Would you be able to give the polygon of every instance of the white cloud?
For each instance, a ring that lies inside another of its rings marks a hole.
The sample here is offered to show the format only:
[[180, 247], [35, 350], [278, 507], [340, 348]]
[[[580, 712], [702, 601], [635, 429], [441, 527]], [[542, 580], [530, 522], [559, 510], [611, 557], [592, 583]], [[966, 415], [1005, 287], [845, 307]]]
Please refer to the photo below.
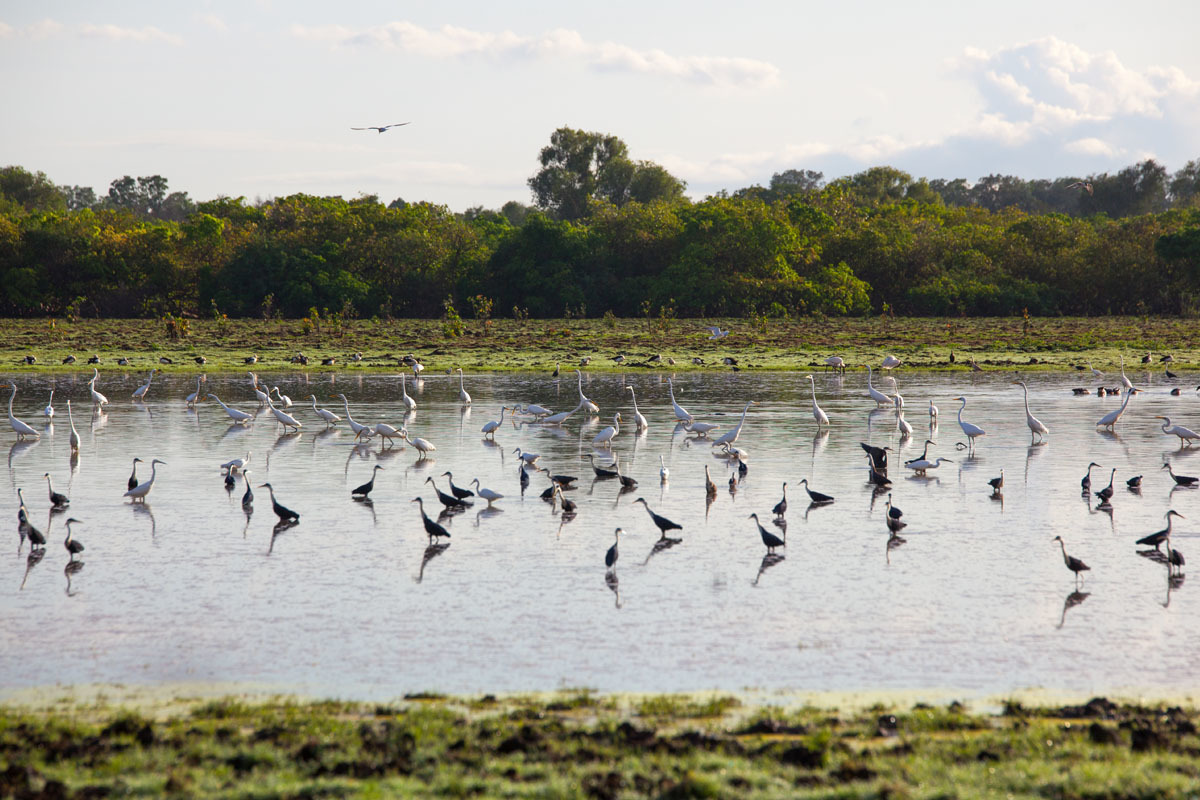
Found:
[[212, 29], [220, 32], [224, 32], [228, 30], [228, 26], [222, 18], [215, 14], [210, 13], [197, 16], [198, 21]]
[[131, 28], [108, 24], [95, 25], [91, 24], [85, 24], [80, 27], [80, 35], [89, 38], [98, 38], [121, 42], [149, 43], [156, 42], [162, 42], [178, 46], [183, 44], [183, 39], [177, 35], [167, 33], [153, 26], [146, 26], [139, 28]]
[[291, 26], [290, 33], [297, 38], [338, 47], [371, 47], [390, 48], [432, 58], [484, 57], [499, 60], [578, 60], [597, 71], [657, 75], [702, 85], [747, 88], [769, 87], [779, 82], [780, 71], [775, 65], [755, 59], [718, 56], [675, 56], [656, 49], [640, 50], [615, 42], [588, 42], [575, 30], [557, 29], [535, 36], [522, 36], [510, 31], [494, 32], [478, 31], [447, 25], [437, 29], [428, 29], [406, 21], [400, 21], [358, 30], [336, 25], [310, 27], [296, 24]]
[[64, 26], [60, 23], [51, 19], [47, 18], [30, 25], [21, 30], [21, 35], [34, 40], [42, 40], [56, 36], [62, 32]]
[[1098, 138], [1094, 137], [1086, 137], [1069, 142], [1063, 147], [1067, 152], [1087, 155], [1112, 156], [1117, 154], [1117, 149]]

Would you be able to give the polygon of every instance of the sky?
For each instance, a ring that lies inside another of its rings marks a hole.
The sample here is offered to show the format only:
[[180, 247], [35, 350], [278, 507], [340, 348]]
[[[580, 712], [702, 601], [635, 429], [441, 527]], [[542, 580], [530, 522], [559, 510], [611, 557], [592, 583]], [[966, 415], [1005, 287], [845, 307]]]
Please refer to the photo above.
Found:
[[[527, 183], [553, 130], [565, 126], [616, 135], [626, 142], [632, 159], [658, 162], [686, 183], [692, 198], [769, 182], [773, 173], [792, 168], [822, 171], [827, 180], [883, 164], [918, 177], [975, 180], [996, 172], [1030, 179], [1098, 175], [1153, 157], [1173, 172], [1200, 156], [1200, 4], [1192, 0], [945, 2], [749, 0], [739, 3], [611, 0], [599, 6], [556, 2], [321, 2], [266, 0], [114, 3], [0, 0], [0, 163], [43, 172], [57, 184], [90, 186], [102, 195], [115, 178], [158, 174], [196, 201], [228, 196], [258, 200], [298, 193], [435, 202], [456, 211], [532, 200]], [[350, 128], [408, 122], [383, 134]]]

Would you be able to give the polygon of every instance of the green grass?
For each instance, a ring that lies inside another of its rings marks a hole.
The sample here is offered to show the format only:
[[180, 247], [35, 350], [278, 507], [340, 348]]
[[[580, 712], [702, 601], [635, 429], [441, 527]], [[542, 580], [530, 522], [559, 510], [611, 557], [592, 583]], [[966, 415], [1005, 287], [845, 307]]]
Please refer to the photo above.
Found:
[[[728, 370], [724, 357], [736, 358], [738, 368], [757, 370], [822, 369], [825, 356], [840, 355], [851, 365], [877, 364], [887, 352], [902, 358], [909, 369], [962, 369], [973, 358], [985, 369], [1062, 370], [1083, 366], [1089, 359], [1100, 370], [1116, 369], [1121, 354], [1134, 366], [1147, 351], [1174, 354], [1174, 370], [1200, 366], [1200, 326], [1181, 318], [956, 318], [882, 318], [765, 320], [673, 320], [665, 330], [654, 320], [495, 320], [488, 326], [468, 319], [464, 336], [447, 337], [439, 320], [349, 321], [339, 330], [309, 330], [298, 320], [191, 320], [188, 334], [173, 340], [158, 320], [0, 319], [0, 362], [6, 371], [86, 371], [88, 356], [99, 355], [101, 370], [149, 370], [152, 366], [172, 372], [234, 372], [248, 369], [242, 359], [258, 354], [257, 370], [295, 369], [288, 360], [301, 351], [312, 359], [306, 370], [395, 370], [398, 358], [413, 352], [433, 375], [458, 366], [468, 371], [551, 370], [558, 364], [568, 371], [589, 357], [588, 370]], [[711, 343], [703, 326], [713, 323], [733, 332], [726, 338]], [[70, 354], [78, 359], [72, 366], [60, 364]], [[337, 359], [333, 366], [320, 366], [326, 356]], [[354, 352], [363, 352], [363, 362], [349, 360]], [[611, 359], [620, 353], [627, 357], [622, 366]], [[22, 360], [29, 354], [38, 359], [31, 367]], [[131, 359], [128, 368], [117, 364], [120, 356]], [[205, 356], [207, 364], [196, 365], [196, 356]], [[171, 359], [171, 365], [159, 364], [160, 356]], [[648, 361], [657, 353], [662, 362]]]
[[0, 706], [0, 796], [155, 797], [404, 797], [753, 798], [1194, 798], [1200, 781], [1200, 716], [1193, 710], [1132, 706], [1098, 706], [1008, 710], [998, 715], [972, 713], [958, 705], [840, 712], [814, 708], [745, 708], [731, 699], [667, 695], [622, 703], [577, 689], [540, 699], [427, 698], [386, 707], [344, 702], [306, 703], [284, 700], [257, 703], [229, 700], [136, 711], [102, 705], [44, 710]]

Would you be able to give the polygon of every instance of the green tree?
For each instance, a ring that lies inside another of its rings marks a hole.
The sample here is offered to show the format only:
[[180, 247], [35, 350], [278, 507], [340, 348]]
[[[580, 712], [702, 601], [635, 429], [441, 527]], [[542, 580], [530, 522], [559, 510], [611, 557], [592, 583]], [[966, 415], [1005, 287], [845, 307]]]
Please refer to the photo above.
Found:
[[28, 212], [55, 211], [66, 209], [66, 202], [61, 192], [42, 172], [32, 173], [19, 166], [8, 166], [0, 169], [0, 196], [6, 197], [12, 201], [19, 204]]

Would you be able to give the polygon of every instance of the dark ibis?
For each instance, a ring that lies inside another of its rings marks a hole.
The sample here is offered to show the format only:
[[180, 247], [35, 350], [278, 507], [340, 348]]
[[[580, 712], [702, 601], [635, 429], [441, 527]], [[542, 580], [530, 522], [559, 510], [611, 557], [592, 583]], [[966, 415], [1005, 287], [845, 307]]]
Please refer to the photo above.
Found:
[[1056, 536], [1053, 541], [1058, 541], [1062, 550], [1064, 562], [1068, 569], [1072, 571], [1077, 579], [1081, 579], [1080, 573], [1091, 570], [1083, 561], [1075, 557], [1068, 555], [1065, 550], [1065, 544], [1060, 536]]
[[468, 503], [450, 494], [446, 494], [436, 487], [436, 483], [433, 480], [432, 476], [428, 476], [425, 482], [432, 485], [440, 502], [447, 508], [464, 508]]
[[451, 492], [455, 497], [461, 500], [475, 496], [475, 493], [471, 490], [456, 486], [453, 482], [452, 478], [452, 474], [449, 470], [441, 474], [445, 477], [448, 477], [448, 481]]
[[67, 535], [64, 541], [64, 546], [70, 554], [70, 560], [74, 561], [76, 555], [84, 550], [83, 544], [74, 539], [71, 528], [72, 524], [82, 524], [79, 520], [72, 518], [66, 520], [67, 531]]
[[241, 500], [241, 503], [244, 509], [252, 508], [254, 496], [249, 478], [250, 470], [243, 469], [242, 473], [246, 488]]
[[53, 490], [51, 477], [50, 473], [46, 472], [43, 477], [47, 480], [48, 487], [49, 499], [52, 505], [56, 508], [61, 508], [67, 506], [70, 502], [69, 498]]
[[1195, 487], [1200, 481], [1197, 477], [1179, 475], [1175, 475], [1169, 463], [1165, 463], [1162, 468], [1168, 470], [1170, 475], [1178, 486], [1191, 487]]
[[644, 498], [638, 498], [633, 502], [643, 504], [644, 508], [650, 516], [654, 524], [659, 528], [661, 535], [665, 537], [667, 532], [674, 529], [682, 530], [682, 526], [656, 513], [650, 509]]
[[1110, 474], [1110, 482], [1105, 488], [1095, 493], [1097, 497], [1106, 502], [1112, 498], [1113, 494], [1113, 481], [1115, 474], [1115, 468], [1113, 468]]
[[1094, 462], [1090, 462], [1088, 466], [1087, 472], [1081, 480], [1081, 488], [1083, 492], [1090, 493], [1091, 485], [1091, 481], [1090, 472], [1092, 468], [1102, 466]]
[[782, 546], [786, 546], [786, 542], [783, 539], [768, 531], [762, 526], [756, 513], [752, 513], [749, 517], [755, 520], [763, 544], [767, 547], [768, 553], [773, 553], [775, 549]]
[[438, 537], [450, 537], [450, 533], [441, 525], [430, 518], [424, 511], [422, 498], [418, 497], [410, 501], [418, 503], [425, 530], [430, 539], [435, 539]]
[[1149, 546], [1153, 546], [1155, 550], [1161, 552], [1161, 546], [1164, 541], [1168, 541], [1172, 528], [1172, 517], [1178, 516], [1182, 519], [1186, 517], [1172, 509], [1167, 511], [1165, 515], [1167, 526], [1166, 528], [1146, 536], [1136, 541], [1136, 544]]
[[596, 466], [594, 455], [590, 454], [586, 454], [582, 457], [589, 459], [593, 470], [597, 478], [607, 479], [617, 477], [618, 473], [618, 469]]
[[826, 504], [834, 502], [834, 498], [831, 496], [811, 490], [808, 485], [808, 480], [806, 478], [801, 480], [801, 484], [804, 485], [806, 490], [810, 497], [812, 503], [817, 504]]
[[1002, 468], [1000, 476], [989, 480], [988, 484], [992, 487], [993, 493], [999, 493], [1004, 485], [1004, 472]]
[[618, 549], [620, 536], [624, 531], [619, 527], [615, 529], [615, 540], [613, 544], [607, 551], [605, 557], [605, 565], [608, 570], [613, 570], [619, 557], [619, 553]]
[[281, 522], [293, 521], [298, 522], [300, 515], [296, 512], [289, 509], [279, 504], [274, 495], [273, 486], [269, 483], [260, 484], [258, 488], [268, 488], [271, 498], [273, 511], [279, 518]]
[[374, 465], [372, 472], [372, 476], [369, 481], [353, 489], [351, 493], [352, 497], [367, 498], [373, 489], [378, 470], [385, 469], [379, 465]]
[[783, 481], [782, 488], [783, 498], [776, 504], [772, 510], [776, 517], [783, 517], [785, 514], [788, 506], [786, 492], [787, 483]]
[[133, 468], [130, 476], [127, 482], [127, 489], [131, 490], [136, 488], [139, 484], [136, 474], [136, 467], [137, 463], [142, 463], [142, 459], [134, 457], [133, 462]]

